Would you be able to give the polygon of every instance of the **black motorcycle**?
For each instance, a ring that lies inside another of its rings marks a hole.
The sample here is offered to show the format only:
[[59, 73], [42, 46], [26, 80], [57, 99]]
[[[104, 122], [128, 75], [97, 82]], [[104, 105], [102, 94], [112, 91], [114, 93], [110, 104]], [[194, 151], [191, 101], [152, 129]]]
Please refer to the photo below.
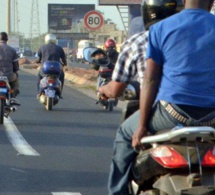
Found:
[[[112, 64], [111, 63], [105, 52], [101, 49], [93, 47], [86, 47], [83, 51], [83, 55], [85, 60], [90, 63], [92, 69], [94, 69], [98, 71], [98, 75], [97, 88], [98, 91], [98, 87], [105, 85], [111, 81], [112, 73], [113, 73], [114, 65]], [[104, 109], [111, 111], [113, 111], [113, 109], [117, 104], [118, 100], [116, 99], [111, 98], [107, 99], [103, 99], [99, 93], [97, 91], [98, 102], [97, 100], [96, 104], [100, 104]]]
[[[140, 150], [138, 155], [134, 161], [132, 167], [129, 185], [130, 195], [207, 195], [215, 195], [215, 129], [207, 126], [185, 127], [179, 126], [169, 130], [160, 131], [156, 135], [144, 137], [141, 141], [146, 150]], [[123, 121], [136, 111], [139, 107], [139, 87], [138, 83], [134, 82], [127, 86], [121, 98], [127, 103], [122, 113], [122, 121]]]
[[142, 194], [165, 195], [211, 195], [215, 194], [215, 144], [214, 146], [215, 138], [215, 128], [205, 126], [197, 127], [177, 127], [171, 130], [159, 132], [157, 135], [145, 137], [140, 142], [149, 148], [140, 152], [133, 164], [133, 165], [130, 183], [130, 191], [132, 195]]

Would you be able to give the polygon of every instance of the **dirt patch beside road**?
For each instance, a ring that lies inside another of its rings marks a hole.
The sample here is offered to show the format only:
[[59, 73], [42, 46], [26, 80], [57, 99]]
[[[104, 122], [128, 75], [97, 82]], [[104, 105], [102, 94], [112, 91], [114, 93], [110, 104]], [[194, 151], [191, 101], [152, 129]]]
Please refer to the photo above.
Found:
[[92, 81], [96, 81], [97, 79], [98, 72], [94, 70], [88, 70], [81, 68], [66, 68], [65, 73], [67, 73], [75, 75], [81, 78], [88, 79], [86, 80]]

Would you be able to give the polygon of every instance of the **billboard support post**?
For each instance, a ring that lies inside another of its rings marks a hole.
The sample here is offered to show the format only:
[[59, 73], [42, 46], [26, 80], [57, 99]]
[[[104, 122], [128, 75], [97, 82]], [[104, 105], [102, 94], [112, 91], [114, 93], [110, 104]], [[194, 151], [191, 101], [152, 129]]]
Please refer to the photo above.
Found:
[[130, 14], [129, 12], [130, 16], [130, 21], [134, 18], [140, 16], [141, 16], [141, 5], [130, 5], [129, 8]]
[[136, 17], [141, 16], [141, 8], [142, 0], [98, 0], [98, 3], [99, 5], [118, 6], [116, 7], [121, 6], [128, 6], [129, 10], [128, 8], [129, 15], [130, 16], [129, 18], [129, 22]]

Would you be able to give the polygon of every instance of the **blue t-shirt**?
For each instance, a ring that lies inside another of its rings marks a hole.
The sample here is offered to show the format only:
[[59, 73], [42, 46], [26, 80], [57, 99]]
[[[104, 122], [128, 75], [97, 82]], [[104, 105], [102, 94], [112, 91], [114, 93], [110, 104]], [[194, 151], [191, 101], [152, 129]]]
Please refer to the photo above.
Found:
[[150, 28], [148, 48], [146, 58], [151, 58], [162, 67], [162, 77], [157, 97], [157, 100], [164, 100], [170, 103], [204, 107], [215, 107], [215, 16], [201, 9], [185, 9], [179, 13], [157, 23]]

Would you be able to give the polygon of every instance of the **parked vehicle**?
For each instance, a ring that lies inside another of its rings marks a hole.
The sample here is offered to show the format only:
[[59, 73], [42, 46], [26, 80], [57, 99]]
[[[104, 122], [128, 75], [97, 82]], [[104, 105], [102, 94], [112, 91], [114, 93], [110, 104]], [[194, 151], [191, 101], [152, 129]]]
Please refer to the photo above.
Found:
[[13, 90], [11, 88], [8, 80], [7, 77], [3, 76], [0, 76], [0, 124], [3, 124], [4, 122], [4, 117], [8, 117], [9, 116], [11, 112], [15, 112], [17, 109], [17, 107], [15, 107], [20, 105], [18, 101], [14, 98], [13, 97]]
[[[195, 195], [210, 195], [215, 194], [215, 128], [205, 126], [187, 127], [182, 127], [180, 126], [173, 129], [161, 131], [155, 135], [144, 137], [141, 141], [146, 150], [139, 150], [139, 154], [133, 163], [131, 174], [131, 178], [129, 183], [130, 195]], [[128, 117], [138, 109], [139, 99], [138, 101], [139, 94], [137, 84], [131, 83], [126, 88], [121, 98], [123, 100], [127, 102], [122, 115], [122, 121]]]
[[60, 73], [62, 70], [62, 65], [58, 62], [52, 61], [48, 61], [44, 63], [42, 69], [45, 75], [44, 76], [41, 80], [40, 82], [39, 89], [40, 93], [38, 99], [40, 103], [45, 105], [46, 110], [52, 110], [54, 105], [55, 105], [58, 103], [61, 96], [61, 82], [59, 79]]
[[[98, 70], [98, 75], [97, 88], [106, 84], [111, 81], [113, 70], [114, 65], [110, 63], [110, 59], [106, 56], [107, 57], [103, 57], [106, 55], [104, 51], [101, 49], [94, 47], [88, 47], [83, 50], [83, 55], [85, 60], [89, 62], [91, 64], [93, 64], [93, 69]], [[109, 99], [103, 99], [99, 93], [97, 91], [98, 102], [97, 100], [96, 104], [100, 104], [104, 109], [111, 111], [113, 111], [114, 106], [116, 106], [118, 100], [116, 99], [111, 98]], [[100, 52], [104, 54], [102, 58], [98, 59], [94, 59], [91, 55], [95, 52]]]

